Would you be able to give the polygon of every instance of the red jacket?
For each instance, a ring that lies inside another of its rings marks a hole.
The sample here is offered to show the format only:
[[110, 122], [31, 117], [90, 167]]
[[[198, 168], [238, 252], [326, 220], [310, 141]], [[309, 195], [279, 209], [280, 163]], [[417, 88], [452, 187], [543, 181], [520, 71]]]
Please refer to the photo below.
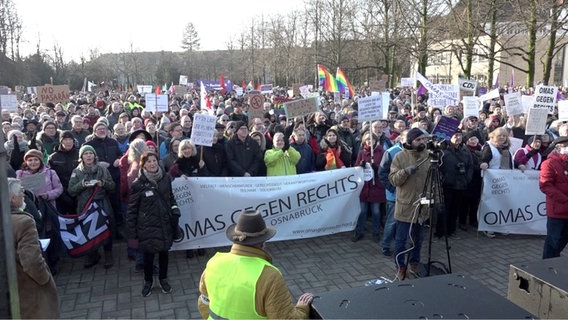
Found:
[[542, 162], [539, 180], [539, 185], [540, 189], [546, 196], [546, 212], [548, 217], [563, 219], [568, 219], [568, 155], [552, 152], [544, 162]]
[[[382, 203], [386, 202], [386, 195], [385, 188], [379, 179], [378, 174], [378, 170], [384, 151], [383, 147], [378, 143], [376, 143], [373, 152], [373, 162], [372, 167], [374, 174], [374, 180], [365, 181], [361, 192], [359, 197], [361, 202]], [[360, 166], [363, 161], [371, 164], [371, 154], [370, 149], [363, 147], [359, 152], [354, 166]]]

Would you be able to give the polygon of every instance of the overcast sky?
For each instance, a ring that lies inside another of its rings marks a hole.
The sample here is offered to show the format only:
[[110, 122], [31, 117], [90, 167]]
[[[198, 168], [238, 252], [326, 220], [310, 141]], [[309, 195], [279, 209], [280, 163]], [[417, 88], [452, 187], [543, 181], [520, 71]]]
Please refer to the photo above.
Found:
[[135, 51], [182, 51], [180, 46], [184, 27], [191, 21], [194, 25], [200, 38], [201, 50], [226, 49], [226, 44], [230, 38], [238, 34], [248, 26], [253, 17], [276, 12], [286, 13], [294, 9], [303, 9], [303, 0], [288, 0], [284, 1], [260, 0], [231, 1], [227, 0], [200, 1], [190, 0], [151, 1], [147, 0], [97, 0], [93, 1], [77, 0], [13, 0], [24, 27], [20, 53], [25, 56], [35, 51], [39, 40], [42, 50], [52, 50], [55, 43], [62, 48], [64, 59], [78, 61], [81, 54], [88, 58], [90, 49], [98, 49], [100, 53], [114, 53], [130, 51], [131, 43]]

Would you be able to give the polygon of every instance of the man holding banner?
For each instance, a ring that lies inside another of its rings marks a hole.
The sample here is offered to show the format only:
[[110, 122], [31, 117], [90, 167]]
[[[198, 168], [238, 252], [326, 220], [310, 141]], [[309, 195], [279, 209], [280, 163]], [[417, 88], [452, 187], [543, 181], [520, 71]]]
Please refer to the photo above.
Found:
[[547, 158], [542, 164], [539, 180], [539, 185], [540, 189], [546, 196], [547, 234], [545, 240], [543, 251], [543, 259], [559, 257], [561, 253], [568, 243], [568, 137], [560, 137], [553, 142], [554, 148]]

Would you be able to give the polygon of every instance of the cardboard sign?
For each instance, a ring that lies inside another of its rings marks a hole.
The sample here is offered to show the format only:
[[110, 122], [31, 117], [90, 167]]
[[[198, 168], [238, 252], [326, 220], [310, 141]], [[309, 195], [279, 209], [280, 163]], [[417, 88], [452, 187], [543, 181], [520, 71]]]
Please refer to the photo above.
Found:
[[376, 120], [384, 118], [383, 111], [383, 99], [382, 95], [373, 95], [368, 97], [358, 98], [358, 121], [369, 121]]
[[296, 96], [300, 96], [301, 94], [301, 92], [300, 87], [303, 85], [299, 84], [293, 84], [292, 87], [292, 97]]
[[370, 80], [369, 83], [369, 87], [371, 91], [375, 91], [378, 92], [382, 91], [381, 89], [381, 85], [379, 81], [380, 80]]
[[519, 91], [504, 95], [504, 97], [505, 107], [509, 116], [516, 115], [524, 113], [524, 110], [521, 98], [521, 93], [522, 92]]
[[215, 116], [210, 115], [206, 114], [196, 113], [194, 116], [191, 135], [191, 141], [196, 145], [212, 146], [214, 135], [216, 131], [215, 126], [217, 119]]
[[554, 86], [537, 85], [535, 91], [533, 108], [548, 108], [550, 114], [552, 114], [557, 103], [557, 94], [558, 88]]
[[468, 92], [476, 92], [477, 82], [476, 80], [470, 80], [466, 79], [458, 78], [458, 81], [460, 90]]
[[18, 108], [17, 99], [17, 95], [15, 94], [6, 95], [2, 94], [4, 95], [0, 95], [0, 107], [2, 110], [6, 110], [12, 112], [17, 112]]
[[182, 96], [188, 93], [188, 87], [184, 85], [174, 85], [171, 91], [176, 93], [174, 94], [178, 96]]
[[318, 100], [316, 96], [311, 98], [303, 99], [284, 103], [284, 108], [288, 119], [306, 115], [314, 112], [318, 111]]
[[546, 124], [548, 116], [548, 108], [530, 108], [528, 114], [525, 131], [525, 135], [537, 135], [544, 134], [546, 129]]
[[264, 111], [263, 108], [264, 100], [265, 100], [263, 95], [261, 94], [255, 94], [249, 96], [249, 103], [248, 116], [249, 124], [253, 122], [254, 118], [263, 118]]
[[558, 101], [558, 119], [564, 121], [568, 121], [568, 100], [562, 100]]
[[401, 78], [401, 86], [404, 87], [414, 87], [415, 81], [415, 80], [416, 79], [408, 77], [410, 78]]
[[69, 100], [69, 85], [58, 85], [54, 86], [50, 85], [43, 86], [37, 87], [37, 102], [42, 103], [53, 102], [51, 103], [68, 102]]
[[160, 111], [163, 112], [167, 112], [169, 107], [168, 100], [168, 95], [166, 94], [153, 94], [149, 93], [151, 94], [145, 94], [145, 99], [146, 103], [145, 108], [147, 111], [154, 112]]
[[464, 96], [462, 100], [463, 104], [463, 108], [464, 118], [471, 116], [479, 117], [479, 101], [477, 97], [473, 96]]
[[188, 82], [188, 76], [184, 75], [180, 75], [179, 80], [179, 84], [185, 86], [187, 86]]

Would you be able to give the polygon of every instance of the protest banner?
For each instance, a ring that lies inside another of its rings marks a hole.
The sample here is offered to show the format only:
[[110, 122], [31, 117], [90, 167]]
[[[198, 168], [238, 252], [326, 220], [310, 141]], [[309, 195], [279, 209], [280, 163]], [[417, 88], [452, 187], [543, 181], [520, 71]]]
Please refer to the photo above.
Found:
[[516, 92], [515, 92], [504, 95], [504, 101], [507, 114], [511, 116], [520, 114], [525, 113], [522, 102], [521, 93], [522, 92], [518, 91]]
[[15, 112], [18, 110], [17, 95], [15, 94], [4, 94], [0, 95], [0, 107], [2, 110], [6, 110], [11, 112]]
[[546, 129], [546, 124], [548, 116], [548, 108], [530, 108], [527, 117], [525, 132], [526, 135], [537, 135], [544, 134]]
[[458, 82], [460, 90], [468, 92], [476, 92], [477, 82], [476, 80], [471, 80], [460, 78], [458, 78]]
[[482, 194], [478, 212], [478, 230], [504, 233], [534, 235], [546, 235], [546, 215], [545, 196], [540, 190], [538, 184], [540, 171], [534, 170], [504, 170], [490, 169], [484, 171]]
[[188, 76], [186, 75], [180, 75], [179, 78], [179, 85], [187, 86], [188, 82]]
[[477, 97], [473, 96], [464, 96], [462, 100], [463, 104], [464, 119], [470, 116], [473, 116], [478, 117], [479, 115], [479, 101]]
[[212, 146], [213, 140], [214, 135], [216, 131], [215, 126], [217, 120], [216, 116], [206, 114], [196, 113], [195, 112], [192, 127], [191, 136], [191, 140], [194, 145]]
[[318, 111], [318, 99], [315, 97], [310, 97], [312, 98], [302, 99], [284, 103], [284, 107], [287, 118], [290, 119], [296, 117], [303, 116]]
[[558, 88], [554, 86], [537, 85], [535, 89], [534, 100], [533, 108], [547, 108], [549, 114], [552, 114], [557, 103], [557, 94]]
[[410, 77], [406, 78], [401, 78], [401, 86], [404, 87], [414, 87], [416, 81], [415, 78], [411, 78]]
[[145, 95], [145, 108], [147, 111], [154, 112], [167, 112], [169, 107], [168, 100], [168, 95], [166, 94], [160, 94], [148, 93], [146, 94]]
[[558, 119], [562, 121], [568, 121], [568, 100], [562, 100], [558, 101]]
[[299, 175], [271, 177], [246, 177], [233, 178], [217, 177], [177, 178], [172, 183], [175, 198], [182, 214], [180, 220], [184, 236], [182, 240], [174, 244], [172, 250], [182, 250], [199, 248], [226, 246], [232, 244], [226, 237], [225, 232], [228, 226], [237, 221], [240, 211], [248, 209], [258, 210], [266, 221], [267, 226], [275, 227], [278, 231], [272, 241], [317, 237], [335, 233], [350, 231], [354, 229], [360, 212], [359, 194], [363, 186], [363, 169], [358, 167], [332, 170]]
[[358, 99], [358, 121], [369, 121], [376, 120], [384, 118], [383, 111], [383, 98], [381, 94], [372, 95], [367, 97], [363, 97]]
[[37, 87], [37, 103], [45, 103], [50, 102], [55, 103], [64, 102], [68, 102], [70, 94], [68, 85], [47, 85], [43, 86]]
[[457, 105], [459, 100], [459, 93], [460, 93], [458, 85], [444, 84], [437, 84], [433, 85], [440, 91], [431, 92], [428, 100], [428, 105], [435, 106], [440, 108], [444, 108], [449, 105]]

